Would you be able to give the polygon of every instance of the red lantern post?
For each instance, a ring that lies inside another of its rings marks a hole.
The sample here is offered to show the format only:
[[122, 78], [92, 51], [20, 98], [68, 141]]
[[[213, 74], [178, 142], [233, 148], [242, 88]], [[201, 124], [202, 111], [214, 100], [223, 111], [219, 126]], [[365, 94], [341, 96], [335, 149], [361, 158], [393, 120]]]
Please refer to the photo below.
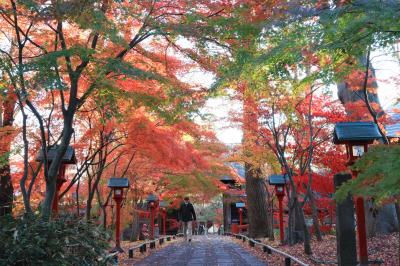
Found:
[[112, 188], [114, 190], [114, 194], [113, 198], [116, 204], [116, 209], [115, 240], [116, 245], [112, 252], [118, 251], [119, 252], [123, 252], [123, 250], [120, 245], [120, 213], [123, 197], [123, 188], [125, 188], [129, 187], [129, 182], [127, 178], [110, 178], [109, 182], [108, 183], [108, 187]]
[[[58, 216], [59, 194], [62, 186], [66, 181], [65, 175], [66, 169], [66, 164], [76, 164], [76, 160], [74, 148], [70, 146], [68, 146], [63, 157], [62, 156], [61, 165], [58, 174], [57, 178], [56, 189], [53, 199], [52, 204], [52, 216]], [[49, 168], [57, 153], [59, 146], [54, 146], [49, 149], [47, 153], [47, 164]], [[36, 162], [44, 162], [45, 160], [43, 150], [40, 151], [36, 158]]]
[[[373, 143], [374, 141], [382, 138], [382, 137], [379, 131], [378, 125], [372, 122], [344, 122], [335, 124], [334, 135], [334, 144], [345, 144], [348, 160], [347, 165], [353, 165], [358, 158], [368, 151], [368, 145]], [[359, 244], [359, 257], [360, 265], [368, 265], [368, 255], [366, 231], [365, 218], [364, 201], [362, 197], [356, 197], [356, 204], [357, 230]], [[352, 171], [353, 178], [357, 178], [357, 172]]]
[[282, 244], [284, 241], [284, 234], [283, 215], [283, 199], [285, 194], [284, 191], [284, 186], [275, 186], [275, 189], [278, 200], [279, 206], [279, 220], [280, 236], [280, 240]]
[[154, 236], [155, 218], [155, 213], [158, 206], [158, 202], [159, 200], [157, 196], [153, 194], [150, 194], [147, 198], [148, 207], [150, 208], [150, 214], [151, 226], [150, 235], [151, 239], [154, 239], [155, 234]]
[[118, 189], [114, 189], [114, 198], [116, 205], [116, 226], [115, 235], [116, 247], [119, 249], [121, 249], [120, 244], [120, 212], [122, 200], [122, 188], [116, 188]]
[[278, 199], [279, 207], [279, 220], [280, 236], [280, 240], [283, 245], [284, 241], [284, 233], [283, 212], [283, 199], [285, 195], [285, 194], [284, 190], [287, 179], [286, 181], [286, 174], [280, 175], [276, 174], [269, 176], [269, 177], [268, 181], [270, 185], [274, 185], [275, 187], [275, 193]]
[[[356, 205], [356, 216], [357, 228], [359, 247], [359, 258], [361, 265], [368, 265], [368, 255], [367, 238], [366, 229], [365, 212], [364, 199], [361, 197], [356, 197], [355, 201]], [[363, 153], [368, 151], [368, 144], [362, 144], [360, 145], [349, 145], [348, 149], [350, 150], [350, 154], [349, 158], [348, 165], [353, 165], [359, 156], [363, 155]], [[351, 171], [353, 179], [357, 178], [358, 173], [355, 171]]]

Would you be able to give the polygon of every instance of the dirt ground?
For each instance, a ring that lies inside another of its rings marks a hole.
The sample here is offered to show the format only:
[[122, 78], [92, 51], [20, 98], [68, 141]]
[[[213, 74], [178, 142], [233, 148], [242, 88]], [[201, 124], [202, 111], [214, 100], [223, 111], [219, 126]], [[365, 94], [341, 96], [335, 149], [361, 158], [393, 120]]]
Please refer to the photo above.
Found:
[[[322, 242], [313, 239], [311, 244], [312, 246], [313, 256], [308, 256], [303, 253], [303, 245], [302, 243], [291, 246], [286, 245], [282, 246], [278, 240], [272, 242], [267, 239], [261, 239], [261, 241], [271, 246], [287, 253], [310, 265], [336, 265], [336, 236], [332, 235], [325, 235]], [[399, 259], [399, 232], [386, 235], [381, 235], [368, 239], [368, 252], [370, 261], [376, 261], [377, 263], [369, 265], [394, 266], [400, 266]], [[277, 266], [284, 265], [284, 257], [275, 254], [269, 255], [262, 251], [261, 247], [253, 248], [249, 247], [248, 243], [238, 239], [232, 238], [235, 241], [239, 242], [247, 249], [266, 261], [271, 265]]]

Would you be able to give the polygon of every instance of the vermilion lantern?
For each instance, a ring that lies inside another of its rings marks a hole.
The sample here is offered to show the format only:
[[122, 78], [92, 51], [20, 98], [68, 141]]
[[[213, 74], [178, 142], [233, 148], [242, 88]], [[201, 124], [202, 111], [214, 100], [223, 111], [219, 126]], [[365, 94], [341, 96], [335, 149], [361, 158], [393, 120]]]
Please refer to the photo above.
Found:
[[269, 184], [275, 186], [275, 192], [278, 199], [279, 207], [279, 218], [280, 236], [280, 240], [282, 244], [284, 242], [284, 238], [283, 211], [283, 200], [285, 193], [284, 191], [287, 180], [286, 175], [270, 175], [268, 179]]
[[[243, 208], [245, 208], [245, 203], [243, 202], [240, 202], [236, 203], [236, 205], [237, 209], [238, 207], [239, 213], [239, 225], [242, 226], [243, 224]], [[239, 228], [240, 230], [242, 229], [240, 228]]]
[[121, 205], [123, 198], [123, 189], [129, 187], [129, 180], [126, 178], [110, 178], [108, 182], [108, 188], [109, 186], [112, 190], [113, 188], [114, 195], [113, 197], [116, 203], [116, 222], [115, 239], [116, 245], [114, 249], [112, 250], [113, 252], [117, 251], [119, 252], [123, 252], [123, 250], [120, 245], [120, 211]]
[[[376, 123], [370, 122], [344, 122], [335, 124], [334, 133], [334, 144], [345, 144], [348, 160], [347, 165], [352, 165], [361, 156], [368, 151], [368, 145], [373, 143], [376, 140], [382, 139], [379, 129]], [[368, 264], [368, 257], [366, 233], [365, 218], [364, 201], [362, 197], [357, 197], [356, 203], [357, 228], [359, 244], [359, 259], [362, 266]], [[352, 170], [353, 178], [356, 178], [357, 173]]]
[[151, 222], [151, 226], [150, 235], [151, 239], [154, 239], [154, 235], [155, 219], [155, 211], [158, 206], [158, 198], [156, 195], [152, 194], [151, 194], [147, 197], [147, 201], [150, 208]]
[[[56, 190], [55, 194], [53, 198], [52, 207], [52, 211], [54, 217], [58, 214], [59, 190], [60, 191], [62, 186], [66, 181], [65, 175], [66, 167], [67, 164], [76, 164], [76, 160], [74, 148], [70, 146], [68, 146], [66, 151], [64, 155], [61, 160], [61, 164], [57, 177]], [[56, 157], [57, 153], [58, 146], [50, 147], [47, 153], [47, 167], [50, 167], [51, 164], [55, 157]], [[38, 162], [44, 162], [44, 155], [43, 150], [40, 150], [39, 154], [37, 155], [36, 160]]]

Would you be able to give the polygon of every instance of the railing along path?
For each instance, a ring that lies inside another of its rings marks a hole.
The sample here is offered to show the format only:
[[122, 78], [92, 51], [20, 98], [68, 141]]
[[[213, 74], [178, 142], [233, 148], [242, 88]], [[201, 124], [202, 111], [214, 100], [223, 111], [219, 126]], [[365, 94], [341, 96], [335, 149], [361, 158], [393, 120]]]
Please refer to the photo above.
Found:
[[147, 251], [147, 245], [149, 245], [149, 248], [152, 249], [156, 248], [156, 244], [158, 241], [159, 245], [162, 245], [165, 241], [171, 241], [171, 239], [175, 239], [177, 237], [183, 236], [183, 234], [181, 233], [179, 233], [175, 235], [168, 235], [157, 238], [156, 238], [153, 240], [149, 240], [132, 247], [128, 249], [129, 254], [129, 258], [133, 258], [134, 251], [138, 249], [139, 249], [140, 252], [143, 253]]
[[284, 252], [272, 247], [257, 240], [253, 239], [241, 234], [227, 233], [224, 234], [236, 237], [238, 239], [242, 239], [244, 243], [247, 240], [250, 246], [253, 247], [257, 246], [257, 245], [262, 247], [263, 251], [269, 253], [267, 254], [272, 254], [272, 252], [277, 253], [285, 258], [285, 266], [290, 266], [292, 261], [302, 266], [309, 266], [309, 265], [301, 261], [297, 258]]
[[[149, 248], [152, 249], [156, 248], [156, 244], [158, 241], [159, 245], [162, 245], [165, 241], [171, 241], [172, 239], [176, 239], [176, 237], [180, 237], [184, 235], [181, 233], [179, 233], [175, 235], [168, 235], [157, 238], [153, 240], [149, 240], [134, 246], [128, 249], [128, 254], [129, 258], [133, 258], [134, 252], [135, 250], [139, 249], [139, 252], [143, 254], [143, 253], [147, 251], [147, 245], [149, 245]], [[117, 251], [118, 252], [113, 252], [107, 255], [107, 258], [112, 258], [114, 262], [114, 265], [118, 265], [118, 256], [119, 252]]]

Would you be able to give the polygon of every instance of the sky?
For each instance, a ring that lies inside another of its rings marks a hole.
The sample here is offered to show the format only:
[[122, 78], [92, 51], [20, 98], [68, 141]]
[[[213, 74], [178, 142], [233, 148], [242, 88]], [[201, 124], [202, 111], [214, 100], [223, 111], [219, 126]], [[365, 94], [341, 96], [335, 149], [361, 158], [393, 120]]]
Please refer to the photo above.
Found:
[[[372, 64], [375, 69], [378, 85], [379, 86], [378, 93], [379, 98], [384, 110], [388, 111], [400, 100], [400, 91], [398, 88], [400, 84], [400, 67], [399, 60], [392, 55], [382, 51], [375, 51], [371, 56]], [[241, 102], [230, 100], [227, 96], [223, 97], [210, 98], [201, 112], [211, 114], [211, 125], [215, 132], [218, 139], [228, 145], [241, 143], [242, 137], [242, 131], [238, 125], [233, 125], [229, 120], [229, 115], [233, 112], [240, 113], [241, 107]], [[185, 80], [202, 84], [204, 86], [210, 87], [215, 80], [213, 75], [199, 70], [191, 73], [185, 76]], [[331, 86], [329, 87], [333, 92], [333, 96], [337, 97], [336, 86]]]

